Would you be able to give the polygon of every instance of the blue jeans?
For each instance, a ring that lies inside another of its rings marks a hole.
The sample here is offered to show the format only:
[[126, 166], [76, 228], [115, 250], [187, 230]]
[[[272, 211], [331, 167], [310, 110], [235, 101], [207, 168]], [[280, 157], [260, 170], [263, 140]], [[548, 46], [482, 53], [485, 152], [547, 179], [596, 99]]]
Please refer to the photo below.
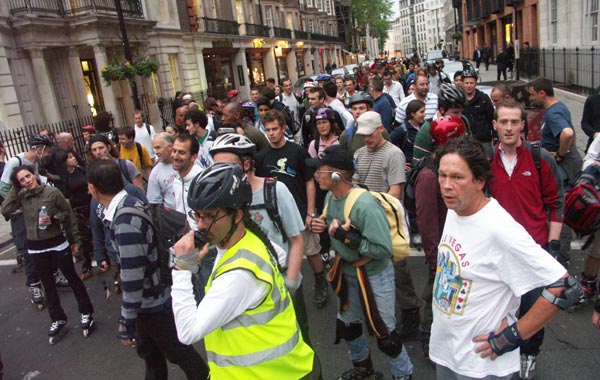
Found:
[[[379, 313], [389, 332], [396, 330], [395, 303], [395, 292], [394, 269], [391, 259], [387, 266], [378, 274], [369, 276], [369, 280], [377, 306]], [[347, 310], [338, 314], [338, 318], [346, 323], [357, 322], [362, 321], [362, 310], [358, 292], [358, 286], [357, 279], [353, 277], [345, 276], [348, 287], [349, 306]], [[401, 353], [397, 357], [389, 359], [392, 375], [399, 376], [410, 374], [413, 372], [413, 366], [404, 346]], [[358, 338], [347, 342], [349, 357], [352, 362], [360, 361], [367, 357], [369, 352], [365, 335], [363, 334]]]

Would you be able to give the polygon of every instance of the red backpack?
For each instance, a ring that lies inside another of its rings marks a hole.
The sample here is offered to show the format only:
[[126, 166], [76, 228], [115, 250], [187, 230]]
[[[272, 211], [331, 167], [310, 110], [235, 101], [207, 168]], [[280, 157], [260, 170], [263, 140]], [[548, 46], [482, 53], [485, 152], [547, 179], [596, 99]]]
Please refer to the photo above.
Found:
[[578, 234], [582, 236], [592, 234], [600, 229], [600, 167], [595, 165], [591, 165], [581, 172], [576, 180], [575, 184], [568, 192], [565, 197], [564, 218], [564, 222]]

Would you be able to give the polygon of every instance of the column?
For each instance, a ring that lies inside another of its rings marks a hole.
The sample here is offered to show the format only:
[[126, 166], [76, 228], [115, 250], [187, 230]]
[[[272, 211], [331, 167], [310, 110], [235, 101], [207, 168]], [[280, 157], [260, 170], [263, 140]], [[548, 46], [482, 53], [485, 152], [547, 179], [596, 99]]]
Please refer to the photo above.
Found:
[[316, 64], [315, 66], [315, 70], [313, 70], [313, 62], [314, 58], [310, 46], [306, 46], [304, 58], [305, 70], [305, 74], [306, 76], [310, 76], [314, 74], [316, 69]]
[[40, 123], [55, 122], [60, 120], [58, 109], [50, 80], [49, 72], [47, 68], [42, 49], [40, 48], [33, 48], [29, 50], [38, 94], [43, 113], [39, 117], [38, 119]]
[[286, 56], [286, 62], [288, 70], [288, 75], [291, 80], [293, 85], [298, 79], [298, 72], [296, 56], [296, 49], [294, 48], [290, 50]]
[[[70, 94], [72, 101], [71, 103], [78, 106], [78, 112], [81, 117], [89, 115], [91, 111], [87, 98], [87, 94], [82, 71], [79, 53], [79, 49], [72, 46], [68, 48], [68, 54], [69, 70]], [[95, 99], [95, 107], [97, 107], [97, 99]]]
[[[101, 89], [103, 95], [104, 103], [107, 112], [110, 112], [117, 123], [119, 122], [120, 118], [119, 110], [117, 102], [117, 97], [114, 92], [114, 84], [107, 86], [105, 85], [104, 80], [101, 79], [102, 82]], [[98, 72], [98, 77], [102, 78], [101, 74], [102, 68], [108, 65], [108, 61], [106, 55], [105, 47], [101, 45], [95, 45], [93, 48], [96, 65]]]
[[[246, 53], [245, 48], [240, 48], [238, 52], [233, 57], [233, 67], [235, 82], [235, 87], [240, 93], [242, 99], [250, 99], [250, 80], [248, 77], [248, 67], [246, 59]], [[241, 66], [241, 72], [242, 78], [240, 78], [240, 71], [237, 66]], [[242, 82], [245, 85], [241, 85]]]
[[1, 88], [0, 95], [0, 130], [5, 130], [8, 128], [15, 128], [23, 125], [23, 121], [15, 85], [11, 73], [6, 50], [4, 46], [0, 46], [0, 84]]
[[264, 54], [262, 58], [263, 60], [263, 64], [265, 72], [265, 79], [270, 78], [275, 78], [277, 84], [279, 83], [279, 79], [277, 65], [273, 48], [269, 48], [268, 52]]
[[195, 51], [196, 61], [198, 69], [198, 76], [200, 88], [200, 91], [204, 92], [206, 95], [208, 88], [208, 86], [206, 76], [205, 66], [204, 62], [203, 49], [201, 48], [196, 48]]

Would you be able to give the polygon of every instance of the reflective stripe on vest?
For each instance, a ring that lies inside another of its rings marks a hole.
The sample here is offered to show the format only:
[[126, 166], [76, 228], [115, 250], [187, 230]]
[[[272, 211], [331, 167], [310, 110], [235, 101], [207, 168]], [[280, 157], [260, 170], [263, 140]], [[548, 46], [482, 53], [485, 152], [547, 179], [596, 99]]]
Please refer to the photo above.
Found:
[[[241, 315], [222, 327], [223, 330], [227, 330], [239, 327], [246, 327], [258, 324], [265, 324], [284, 311], [290, 303], [290, 297], [286, 297], [283, 301], [278, 286], [273, 286], [271, 298], [275, 307], [272, 309], [249, 315]], [[224, 266], [230, 264], [237, 259], [244, 258], [253, 262], [264, 272], [273, 278], [274, 275], [273, 268], [260, 257], [254, 253], [247, 250], [239, 250], [234, 256], [227, 260], [222, 265]], [[215, 279], [216, 273], [212, 273], [213, 280]]]
[[287, 341], [276, 347], [251, 354], [231, 356], [219, 355], [211, 351], [207, 351], [207, 356], [208, 360], [221, 367], [234, 366], [240, 366], [247, 367], [258, 364], [284, 356], [295, 348], [299, 340], [299, 331], [296, 330], [295, 334]]

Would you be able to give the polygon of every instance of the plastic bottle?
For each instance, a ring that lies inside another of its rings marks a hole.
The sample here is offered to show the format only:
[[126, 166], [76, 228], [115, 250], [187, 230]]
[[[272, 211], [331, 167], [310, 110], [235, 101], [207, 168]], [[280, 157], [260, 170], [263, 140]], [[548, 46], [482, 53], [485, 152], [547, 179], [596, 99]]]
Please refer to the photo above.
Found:
[[39, 230], [43, 230], [47, 229], [47, 225], [42, 224], [42, 218], [47, 216], [47, 208], [46, 206], [42, 206], [39, 213], [38, 222], [38, 228]]

